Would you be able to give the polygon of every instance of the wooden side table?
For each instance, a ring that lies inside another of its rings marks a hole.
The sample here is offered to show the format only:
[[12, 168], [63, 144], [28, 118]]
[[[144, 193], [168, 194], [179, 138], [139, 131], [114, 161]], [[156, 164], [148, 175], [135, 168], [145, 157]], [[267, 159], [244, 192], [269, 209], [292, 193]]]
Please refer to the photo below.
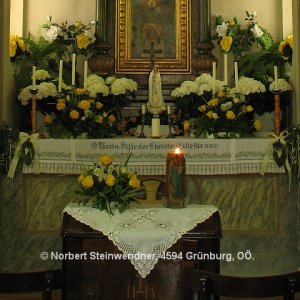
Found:
[[81, 259], [69, 259], [63, 261], [63, 272], [64, 276], [63, 299], [68, 300], [82, 300], [91, 299], [114, 300], [133, 299], [140, 300], [144, 299], [167, 300], [171, 300], [192, 299], [192, 291], [188, 288], [189, 275], [188, 270], [194, 268], [219, 273], [220, 263], [218, 260], [207, 260], [191, 259], [191, 255], [205, 253], [220, 253], [220, 247], [221, 229], [219, 212], [217, 212], [204, 222], [199, 224], [192, 230], [183, 235], [168, 251], [168, 253], [182, 253], [182, 259], [159, 259], [155, 267], [146, 278], [141, 278], [129, 260], [122, 260], [94, 259], [97, 253], [121, 253], [117, 248], [105, 235], [79, 222], [69, 215], [65, 213], [63, 218], [63, 222], [61, 234], [63, 239], [63, 254], [87, 254], [86, 257], [82, 256]]

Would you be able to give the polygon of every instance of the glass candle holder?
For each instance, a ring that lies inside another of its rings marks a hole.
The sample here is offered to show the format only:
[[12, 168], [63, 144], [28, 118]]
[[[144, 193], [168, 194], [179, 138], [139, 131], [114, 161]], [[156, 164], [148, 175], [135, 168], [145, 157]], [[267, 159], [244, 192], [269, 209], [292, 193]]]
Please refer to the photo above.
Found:
[[176, 208], [182, 208], [186, 206], [185, 194], [186, 184], [186, 166], [184, 154], [182, 150], [177, 147], [175, 150], [168, 153], [166, 164], [166, 193], [167, 193], [165, 201], [165, 207]]

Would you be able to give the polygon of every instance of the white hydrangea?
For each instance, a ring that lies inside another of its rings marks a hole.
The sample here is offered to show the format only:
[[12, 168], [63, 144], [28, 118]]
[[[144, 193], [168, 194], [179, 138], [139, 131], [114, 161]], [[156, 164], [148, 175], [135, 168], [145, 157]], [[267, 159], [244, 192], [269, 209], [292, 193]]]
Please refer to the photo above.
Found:
[[134, 80], [125, 78], [118, 78], [111, 84], [110, 89], [111, 87], [111, 93], [114, 95], [126, 94], [126, 91], [128, 91], [132, 92], [137, 90], [137, 84]]
[[228, 24], [224, 22], [223, 21], [221, 25], [217, 25], [216, 32], [218, 33], [218, 37], [222, 37], [226, 35], [228, 26]]
[[238, 85], [240, 93], [244, 95], [248, 95], [252, 93], [261, 93], [266, 91], [266, 89], [264, 85], [259, 81], [256, 80], [252, 78], [246, 77], [241, 77], [239, 80]]
[[108, 96], [110, 92], [109, 89], [109, 87], [104, 84], [99, 82], [92, 85], [87, 86], [87, 92], [91, 98], [96, 98], [97, 94], [102, 94], [104, 96]]
[[105, 84], [110, 85], [116, 80], [116, 77], [114, 76], [110, 76], [106, 78], [105, 83]]
[[[44, 80], [52, 78], [51, 77], [51, 76], [47, 70], [42, 69], [40, 70], [36, 70], [36, 80], [42, 80], [40, 81]], [[31, 78], [32, 80], [32, 77]]]
[[[36, 96], [38, 100], [40, 100], [44, 98], [52, 97], [56, 97], [57, 95], [57, 90], [55, 85], [51, 82], [44, 82], [40, 84], [35, 87], [39, 90], [38, 91]], [[30, 90], [33, 89], [33, 86], [31, 85], [22, 89], [18, 96], [18, 100], [20, 100], [22, 105], [27, 105], [32, 96]]]
[[[278, 81], [278, 89], [282, 92], [292, 90], [292, 86], [284, 79], [283, 78], [279, 78]], [[275, 90], [275, 81], [274, 81], [270, 84], [269, 89], [271, 91]]]
[[105, 84], [105, 82], [103, 78], [99, 76], [94, 74], [90, 74], [87, 78], [86, 82], [87, 86], [88, 87], [95, 84]]
[[257, 38], [261, 37], [264, 33], [260, 27], [259, 27], [256, 23], [252, 29], [251, 27], [251, 32], [252, 32], [255, 38]]
[[207, 73], [204, 73], [202, 74], [195, 79], [195, 83], [196, 81], [199, 85], [206, 84], [212, 82], [213, 79], [211, 75]]

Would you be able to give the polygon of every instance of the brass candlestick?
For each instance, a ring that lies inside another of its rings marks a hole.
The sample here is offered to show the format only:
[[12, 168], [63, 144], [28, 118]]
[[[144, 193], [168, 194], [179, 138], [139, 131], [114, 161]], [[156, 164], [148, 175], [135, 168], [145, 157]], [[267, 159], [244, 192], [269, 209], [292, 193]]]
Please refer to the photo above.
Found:
[[142, 114], [142, 118], [141, 129], [140, 136], [139, 134], [138, 138], [146, 138], [145, 134], [144, 133], [145, 118], [145, 114]]
[[280, 100], [281, 90], [279, 89], [274, 89], [273, 92], [275, 100], [275, 133], [278, 137], [280, 135], [281, 129], [281, 115], [280, 104]]
[[36, 117], [37, 113], [36, 108], [36, 101], [37, 97], [36, 97], [38, 90], [39, 89], [34, 88], [32, 89], [30, 89], [31, 94], [32, 106], [31, 113], [31, 117], [32, 133], [36, 133], [37, 124]]
[[169, 132], [167, 137], [165, 138], [174, 138], [176, 137], [172, 134], [171, 130], [172, 128], [171, 124], [172, 122], [171, 118], [171, 114], [168, 114], [168, 118]]

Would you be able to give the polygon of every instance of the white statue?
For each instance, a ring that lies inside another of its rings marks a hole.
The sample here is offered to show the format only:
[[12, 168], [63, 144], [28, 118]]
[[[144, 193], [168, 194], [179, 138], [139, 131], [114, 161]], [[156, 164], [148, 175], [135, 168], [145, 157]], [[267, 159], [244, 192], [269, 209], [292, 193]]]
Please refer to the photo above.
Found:
[[154, 115], [158, 115], [163, 112], [166, 108], [163, 98], [162, 93], [162, 89], [160, 71], [159, 73], [158, 65], [154, 65], [153, 69], [150, 74], [149, 79], [149, 90], [147, 108], [150, 113]]

